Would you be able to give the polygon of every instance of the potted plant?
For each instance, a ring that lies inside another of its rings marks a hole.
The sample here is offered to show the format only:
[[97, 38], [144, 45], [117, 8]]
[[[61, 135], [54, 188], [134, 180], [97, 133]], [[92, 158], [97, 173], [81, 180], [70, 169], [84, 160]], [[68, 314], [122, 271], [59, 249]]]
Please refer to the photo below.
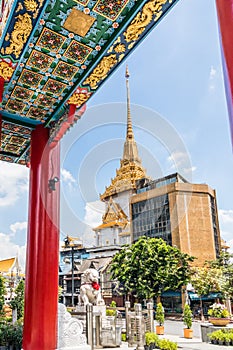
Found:
[[159, 339], [158, 342], [158, 348], [162, 350], [177, 350], [178, 346], [177, 347], [177, 343], [174, 342], [167, 339]]
[[157, 305], [156, 310], [156, 314], [155, 318], [158, 323], [158, 325], [156, 327], [156, 334], [159, 335], [163, 335], [164, 333], [164, 324], [165, 318], [164, 313], [164, 309], [161, 302], [160, 301]]
[[185, 304], [183, 315], [183, 322], [186, 327], [185, 329], [184, 327], [184, 338], [188, 338], [189, 339], [193, 338], [193, 330], [191, 329], [192, 325], [192, 316], [193, 318], [192, 312], [189, 305], [187, 304]]
[[209, 322], [213, 324], [215, 326], [226, 326], [230, 321], [229, 315], [230, 317], [230, 315], [225, 306], [226, 305], [224, 305], [220, 303], [213, 303], [215, 304], [211, 305], [208, 311], [209, 318]]
[[156, 333], [150, 332], [146, 332], [145, 335], [145, 339], [146, 345], [144, 347], [145, 350], [151, 350], [156, 348], [158, 340], [158, 335], [154, 334]]

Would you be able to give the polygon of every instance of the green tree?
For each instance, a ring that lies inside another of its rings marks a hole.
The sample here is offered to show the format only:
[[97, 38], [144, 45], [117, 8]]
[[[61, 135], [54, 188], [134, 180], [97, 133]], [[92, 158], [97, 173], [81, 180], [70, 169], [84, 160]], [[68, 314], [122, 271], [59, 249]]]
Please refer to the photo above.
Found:
[[194, 260], [194, 258], [182, 252], [177, 248], [169, 245], [162, 239], [142, 237], [139, 240], [130, 246], [126, 246], [118, 253], [113, 258], [110, 269], [113, 279], [117, 280], [124, 285], [126, 291], [134, 293], [137, 297], [149, 299], [161, 295], [162, 291], [171, 290], [175, 290], [186, 284], [189, 280], [189, 274], [190, 270], [189, 263]]
[[5, 303], [5, 297], [4, 297], [6, 293], [5, 281], [4, 277], [0, 276], [0, 314], [4, 313], [3, 312], [3, 307]]
[[208, 295], [209, 293], [214, 292], [220, 292], [221, 290], [221, 285], [222, 273], [220, 269], [215, 267], [210, 267], [208, 263], [207, 263], [202, 267], [192, 267], [191, 269], [192, 273], [191, 278], [191, 283], [195, 291], [198, 295], [200, 299], [201, 317], [203, 320], [203, 313], [202, 296]]
[[213, 261], [210, 261], [209, 264], [210, 268], [217, 269], [219, 270], [219, 276], [220, 274], [219, 281], [220, 286], [219, 290], [224, 296], [226, 298], [232, 299], [233, 297], [233, 254], [230, 253], [226, 251], [222, 251], [217, 259]]
[[10, 307], [11, 305], [12, 309], [17, 309], [17, 318], [19, 319], [23, 317], [24, 311], [24, 296], [25, 284], [23, 280], [20, 280], [20, 281], [15, 290], [15, 295], [14, 299], [10, 302]]

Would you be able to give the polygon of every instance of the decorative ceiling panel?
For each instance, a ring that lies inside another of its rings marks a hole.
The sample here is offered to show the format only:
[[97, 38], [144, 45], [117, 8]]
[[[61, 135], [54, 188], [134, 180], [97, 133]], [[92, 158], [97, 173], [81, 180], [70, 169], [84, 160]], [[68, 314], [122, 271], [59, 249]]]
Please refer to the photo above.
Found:
[[[4, 77], [5, 83], [1, 109], [2, 118], [12, 123], [24, 125], [32, 129], [39, 123], [44, 123], [48, 128], [60, 119], [67, 109], [69, 103], [73, 103], [80, 107], [87, 101], [125, 58], [178, 0], [97, 0], [18, 0], [13, 2], [8, 20], [5, 26], [0, 43], [0, 77]], [[25, 158], [25, 151], [20, 144], [18, 149], [12, 145], [7, 150], [3, 143], [0, 153], [5, 152], [13, 154], [18, 161]], [[29, 149], [30, 145], [30, 138], [26, 139], [24, 146]], [[19, 132], [18, 136], [22, 136]]]

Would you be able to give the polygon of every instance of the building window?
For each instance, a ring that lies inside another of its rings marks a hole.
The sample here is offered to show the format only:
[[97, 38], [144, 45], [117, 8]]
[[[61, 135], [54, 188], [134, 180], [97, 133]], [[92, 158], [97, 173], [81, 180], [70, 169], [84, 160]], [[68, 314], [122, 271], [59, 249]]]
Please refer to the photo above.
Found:
[[217, 259], [220, 255], [220, 249], [218, 235], [217, 225], [216, 210], [215, 201], [214, 197], [210, 196], [211, 210], [212, 217], [212, 221], [214, 236], [215, 247], [216, 255]]
[[136, 241], [139, 237], [144, 236], [150, 237], [163, 238], [168, 244], [172, 244], [171, 232], [170, 217], [169, 207], [168, 194], [167, 194], [133, 204], [132, 205], [132, 212], [133, 240]]

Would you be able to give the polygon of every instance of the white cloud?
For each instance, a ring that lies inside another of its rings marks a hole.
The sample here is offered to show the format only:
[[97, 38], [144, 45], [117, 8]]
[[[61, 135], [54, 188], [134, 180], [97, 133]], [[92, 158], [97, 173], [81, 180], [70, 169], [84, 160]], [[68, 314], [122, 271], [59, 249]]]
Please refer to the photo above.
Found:
[[99, 201], [94, 201], [96, 202], [92, 202], [86, 203], [85, 209], [85, 213], [84, 222], [88, 225], [93, 228], [99, 225], [102, 221], [102, 217], [104, 213], [105, 205], [103, 202]]
[[184, 173], [187, 173], [188, 174], [193, 172], [197, 169], [194, 165], [193, 167], [187, 168], [183, 168]]
[[28, 189], [29, 173], [29, 169], [24, 166], [16, 164], [13, 164], [5, 162], [0, 162], [0, 207], [9, 206], [14, 205], [19, 198], [22, 193], [26, 193]]
[[211, 66], [209, 76], [209, 89], [213, 91], [214, 89], [215, 91], [215, 85], [216, 87], [215, 82], [216, 84], [217, 70], [212, 66]]
[[27, 228], [27, 222], [17, 222], [15, 223], [10, 225], [10, 227], [11, 231], [15, 234], [18, 230], [26, 230]]
[[216, 76], [217, 70], [212, 66], [211, 65], [210, 74], [210, 79], [212, 79]]
[[20, 246], [11, 241], [11, 236], [8, 234], [2, 233], [0, 232], [1, 249], [0, 252], [0, 260], [2, 260], [18, 256], [20, 266], [22, 270], [23, 272], [25, 268], [26, 246], [27, 245], [21, 246]]
[[187, 153], [178, 151], [171, 153], [171, 154], [167, 159], [170, 165], [170, 170], [174, 170], [179, 172], [183, 171], [182, 172], [186, 174], [191, 174], [194, 170], [195, 172], [196, 168], [195, 166], [191, 166], [191, 162]]
[[72, 175], [69, 171], [63, 168], [62, 167], [61, 172], [62, 179], [64, 182], [71, 183], [76, 183], [76, 181]]
[[66, 185], [67, 185], [69, 190], [74, 190], [77, 184], [76, 180], [75, 179], [71, 173], [67, 170], [63, 168], [61, 170], [61, 176], [62, 182]]
[[233, 234], [233, 210], [228, 210], [220, 209], [218, 212], [219, 222], [220, 228], [220, 232], [221, 236], [231, 248], [230, 248], [233, 253], [233, 238], [232, 240]]

